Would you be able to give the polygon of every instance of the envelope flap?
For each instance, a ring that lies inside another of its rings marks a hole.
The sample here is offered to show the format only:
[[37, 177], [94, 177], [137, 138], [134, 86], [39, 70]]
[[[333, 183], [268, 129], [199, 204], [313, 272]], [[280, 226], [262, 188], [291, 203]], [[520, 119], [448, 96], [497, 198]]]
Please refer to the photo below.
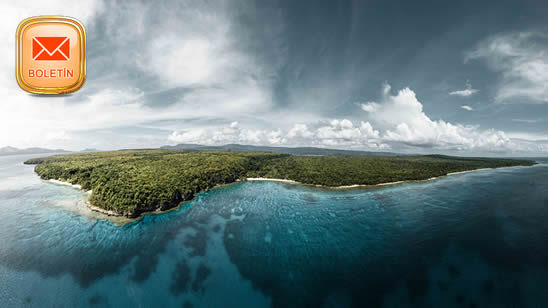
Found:
[[67, 37], [35, 37], [36, 40], [50, 53], [52, 53], [59, 45], [65, 41]]

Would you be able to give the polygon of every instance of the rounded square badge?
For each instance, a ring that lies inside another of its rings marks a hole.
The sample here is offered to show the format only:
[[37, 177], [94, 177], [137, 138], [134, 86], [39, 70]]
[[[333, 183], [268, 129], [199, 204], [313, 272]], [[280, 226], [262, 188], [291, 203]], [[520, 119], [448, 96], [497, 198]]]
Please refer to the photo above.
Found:
[[18, 26], [16, 35], [17, 39], [17, 52], [16, 75], [19, 86], [25, 91], [36, 94], [64, 94], [76, 91], [83, 86], [86, 75], [86, 40], [84, 27], [79, 21], [68, 17], [46, 16], [39, 16], [25, 19]]

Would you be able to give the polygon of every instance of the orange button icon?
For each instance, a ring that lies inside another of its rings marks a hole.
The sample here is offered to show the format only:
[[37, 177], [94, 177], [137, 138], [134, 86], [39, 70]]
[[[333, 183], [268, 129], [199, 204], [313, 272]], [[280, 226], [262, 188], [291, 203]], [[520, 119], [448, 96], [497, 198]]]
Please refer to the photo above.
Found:
[[25, 91], [36, 94], [64, 94], [76, 91], [83, 86], [86, 75], [86, 40], [84, 28], [80, 22], [72, 18], [66, 17], [40, 16], [28, 18], [22, 21], [17, 29], [17, 52], [16, 75], [19, 86]]

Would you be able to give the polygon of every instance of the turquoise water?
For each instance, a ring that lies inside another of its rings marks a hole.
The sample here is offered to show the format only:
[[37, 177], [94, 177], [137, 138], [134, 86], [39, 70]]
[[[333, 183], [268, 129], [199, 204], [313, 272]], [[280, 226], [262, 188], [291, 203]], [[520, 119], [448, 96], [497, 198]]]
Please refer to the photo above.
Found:
[[202, 194], [176, 211], [158, 215], [149, 215], [133, 223], [119, 226], [88, 212], [84, 204], [85, 194], [70, 187], [43, 182], [33, 172], [33, 167], [21, 163], [30, 156], [0, 157], [0, 307], [302, 307], [548, 307], [548, 165], [543, 164], [532, 167], [486, 170], [457, 175], [426, 183], [408, 184], [377, 189], [361, 189], [340, 191], [269, 182], [253, 182], [233, 184]]

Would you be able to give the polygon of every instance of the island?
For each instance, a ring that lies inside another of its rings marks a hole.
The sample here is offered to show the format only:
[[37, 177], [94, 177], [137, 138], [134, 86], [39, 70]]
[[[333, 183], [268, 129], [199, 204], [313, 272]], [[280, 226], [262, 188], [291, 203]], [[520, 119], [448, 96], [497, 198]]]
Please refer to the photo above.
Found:
[[198, 193], [207, 191], [216, 186], [250, 178], [286, 180], [290, 182], [328, 187], [351, 187], [357, 185], [375, 185], [405, 181], [415, 181], [426, 180], [454, 173], [479, 169], [534, 165], [535, 161], [507, 159], [456, 157], [441, 155], [394, 155], [390, 156], [348, 155], [306, 156], [280, 153], [224, 152], [150, 149], [68, 154], [28, 160], [24, 163], [36, 165], [34, 170], [42, 179], [68, 182], [90, 192], [89, 202], [91, 208], [112, 215], [137, 217], [146, 212], [167, 210], [192, 199]]

